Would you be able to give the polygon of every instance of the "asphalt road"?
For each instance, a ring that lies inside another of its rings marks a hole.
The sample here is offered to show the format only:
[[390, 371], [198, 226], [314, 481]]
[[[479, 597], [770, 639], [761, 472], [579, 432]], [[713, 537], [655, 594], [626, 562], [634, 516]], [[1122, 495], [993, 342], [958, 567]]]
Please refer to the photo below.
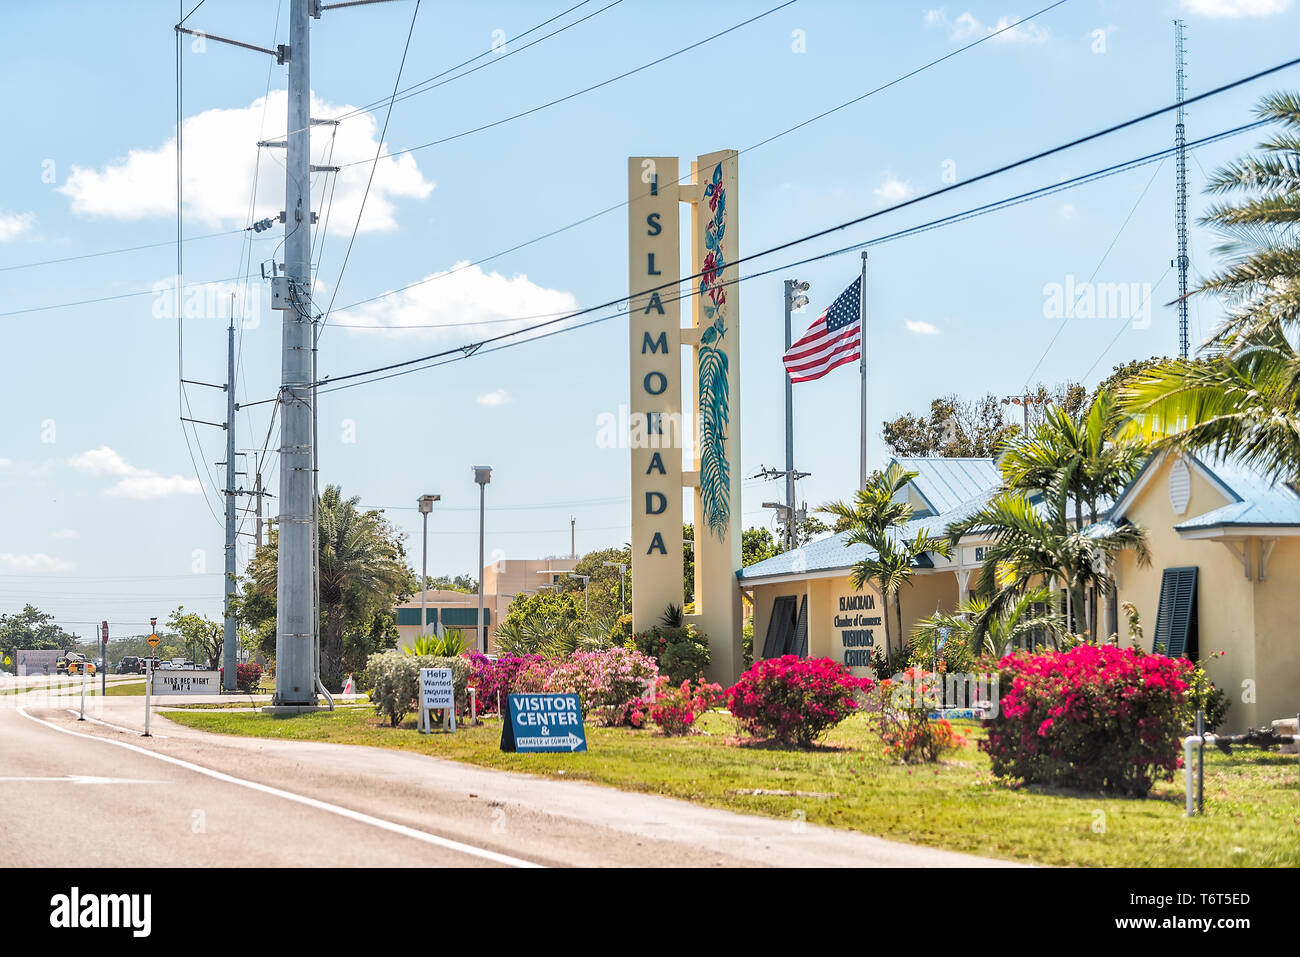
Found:
[[343, 745], [217, 736], [184, 728], [154, 713], [151, 738], [142, 738], [143, 698], [87, 698], [87, 721], [77, 721], [78, 696], [41, 690], [0, 699], [0, 867], [34, 866], [998, 866], [1006, 863], [892, 842], [843, 831], [702, 807], [684, 801], [480, 768], [411, 753]]

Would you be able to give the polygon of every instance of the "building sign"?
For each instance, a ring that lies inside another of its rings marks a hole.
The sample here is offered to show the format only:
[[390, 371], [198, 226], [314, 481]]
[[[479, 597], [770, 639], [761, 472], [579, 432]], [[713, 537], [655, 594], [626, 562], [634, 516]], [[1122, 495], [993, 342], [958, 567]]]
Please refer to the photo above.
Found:
[[445, 668], [420, 668], [421, 704], [424, 709], [437, 709], [454, 708], [454, 686], [452, 670]]
[[57, 660], [63, 653], [57, 650], [29, 650], [19, 649], [16, 653], [17, 658], [16, 671], [17, 676], [29, 676], [54, 675], [57, 671]]
[[857, 592], [839, 596], [838, 610], [833, 619], [833, 626], [838, 632], [844, 655], [843, 663], [847, 667], [871, 667], [871, 653], [875, 646], [876, 629], [883, 626], [881, 617], [876, 608], [875, 596], [870, 593]]
[[[734, 262], [738, 254], [736, 215], [737, 152], [719, 151], [692, 162], [692, 182], [680, 181], [678, 157], [632, 157], [628, 160], [630, 392], [627, 438], [631, 453], [633, 628], [638, 633], [656, 625], [667, 604], [681, 604], [683, 571], [682, 490], [688, 486], [694, 493], [695, 624], [709, 637], [711, 652], [710, 678], [730, 684], [741, 668], [741, 599], [735, 572], [741, 566], [739, 301]], [[679, 202], [692, 205], [692, 278], [684, 290], [681, 284]], [[695, 410], [692, 469], [683, 470], [684, 393]], [[690, 391], [682, 381], [681, 346], [692, 348]], [[681, 301], [691, 303], [692, 321], [682, 327]]]
[[154, 670], [152, 679], [153, 683], [152, 691], [153, 695], [220, 694], [220, 673], [216, 671], [166, 671]]
[[574, 694], [529, 694], [508, 694], [508, 720], [503, 725], [500, 749], [506, 752], [571, 752], [587, 750], [584, 727], [578, 696]]

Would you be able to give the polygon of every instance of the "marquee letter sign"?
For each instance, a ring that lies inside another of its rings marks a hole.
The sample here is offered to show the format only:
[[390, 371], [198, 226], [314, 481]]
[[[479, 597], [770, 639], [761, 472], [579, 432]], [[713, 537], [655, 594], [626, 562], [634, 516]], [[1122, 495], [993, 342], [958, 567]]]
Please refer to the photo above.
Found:
[[[741, 494], [739, 392], [739, 300], [734, 261], [737, 255], [736, 198], [737, 162], [735, 150], [704, 155], [692, 164], [692, 182], [679, 182], [677, 157], [634, 157], [629, 160], [629, 236], [630, 428], [632, 499], [633, 629], [640, 632], [656, 624], [668, 604], [682, 603], [682, 488], [693, 488], [695, 584], [693, 623], [708, 637], [711, 649], [710, 679], [731, 683], [741, 666], [741, 606], [735, 574], [741, 563]], [[680, 346], [692, 348], [692, 380], [688, 403], [694, 407], [694, 460], [690, 471], [683, 470], [683, 389]], [[692, 278], [683, 290], [680, 271], [679, 201], [692, 206]], [[681, 326], [680, 306], [683, 296], [691, 303], [692, 323]]]

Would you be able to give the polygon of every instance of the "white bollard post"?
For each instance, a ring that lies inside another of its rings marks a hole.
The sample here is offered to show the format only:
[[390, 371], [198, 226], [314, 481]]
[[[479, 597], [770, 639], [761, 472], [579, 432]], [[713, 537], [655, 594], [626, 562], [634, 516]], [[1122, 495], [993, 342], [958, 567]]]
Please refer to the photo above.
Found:
[[88, 667], [83, 663], [81, 674], [82, 678], [81, 687], [81, 700], [79, 721], [85, 721], [85, 701], [86, 683]]
[[1187, 817], [1194, 816], [1193, 795], [1193, 789], [1194, 780], [1192, 767], [1194, 742], [1199, 739], [1195, 736], [1188, 736], [1184, 741], [1184, 757], [1186, 798], [1185, 813]]
[[476, 704], [476, 688], [472, 687], [468, 689], [470, 697], [471, 719], [471, 725], [475, 725], [478, 723], [476, 713], [477, 713]]

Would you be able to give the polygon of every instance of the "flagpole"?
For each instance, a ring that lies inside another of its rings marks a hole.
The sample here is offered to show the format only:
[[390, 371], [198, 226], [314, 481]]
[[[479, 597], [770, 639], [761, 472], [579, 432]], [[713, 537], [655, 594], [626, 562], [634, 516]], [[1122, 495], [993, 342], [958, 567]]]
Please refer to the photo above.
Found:
[[861, 398], [860, 423], [861, 427], [860, 440], [860, 488], [865, 488], [867, 483], [867, 421], [867, 381], [866, 366], [867, 348], [866, 337], [867, 325], [866, 302], [868, 252], [864, 249], [861, 254], [862, 266], [860, 289], [859, 315], [860, 321], [860, 382]]

